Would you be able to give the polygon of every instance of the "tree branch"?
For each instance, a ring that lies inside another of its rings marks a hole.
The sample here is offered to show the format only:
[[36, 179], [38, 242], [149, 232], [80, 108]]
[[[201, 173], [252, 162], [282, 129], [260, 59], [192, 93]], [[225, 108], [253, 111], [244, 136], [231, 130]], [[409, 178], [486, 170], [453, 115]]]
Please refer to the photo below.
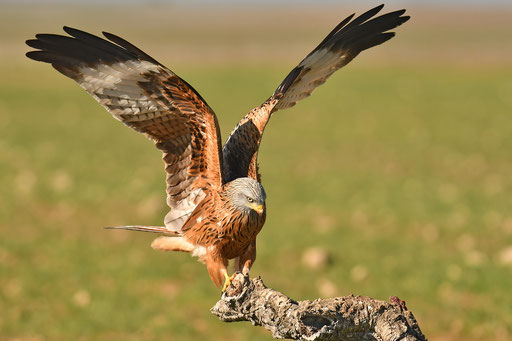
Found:
[[298, 302], [279, 292], [265, 286], [260, 277], [251, 280], [238, 273], [231, 284], [218, 302], [211, 308], [211, 312], [225, 322], [248, 321], [257, 326], [262, 326], [271, 332], [273, 337], [281, 339], [320, 340], [377, 340], [381, 341], [394, 340], [426, 340], [419, 327], [412, 313], [408, 311], [404, 302], [394, 296], [390, 298], [390, 303], [369, 298], [349, 296]]

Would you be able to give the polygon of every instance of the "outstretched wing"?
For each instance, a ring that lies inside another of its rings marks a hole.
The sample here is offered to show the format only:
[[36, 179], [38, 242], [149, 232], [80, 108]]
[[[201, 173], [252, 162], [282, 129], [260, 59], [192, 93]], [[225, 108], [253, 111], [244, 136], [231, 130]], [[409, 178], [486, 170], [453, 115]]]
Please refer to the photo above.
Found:
[[100, 103], [112, 116], [131, 128], [151, 138], [158, 149], [162, 150], [167, 176], [167, 202], [172, 211], [166, 216], [166, 226], [169, 230], [178, 231], [199, 202], [201, 201], [209, 187], [220, 187], [222, 183], [220, 151], [220, 132], [215, 114], [198, 93], [187, 83], [147, 54], [125, 40], [110, 33], [102, 33], [112, 42], [73, 28], [63, 27], [70, 36], [47, 34], [37, 34], [36, 38], [25, 42], [30, 46], [39, 50], [26, 53], [29, 58], [51, 64], [55, 69], [74, 80]]
[[349, 16], [338, 24], [317, 47], [302, 60], [287, 76], [267, 101], [253, 110], [243, 118], [231, 134], [223, 148], [224, 168], [224, 181], [230, 181], [238, 177], [250, 176], [255, 179], [260, 180], [257, 168], [257, 152], [265, 126], [274, 111], [291, 107], [300, 100], [310, 95], [314, 89], [325, 82], [333, 73], [347, 64], [362, 51], [385, 42], [394, 36], [394, 32], [387, 32], [407, 21], [410, 17], [404, 16], [405, 10], [394, 11], [377, 17], [374, 16], [385, 6], [381, 5], [368, 11], [352, 20], [354, 14]]

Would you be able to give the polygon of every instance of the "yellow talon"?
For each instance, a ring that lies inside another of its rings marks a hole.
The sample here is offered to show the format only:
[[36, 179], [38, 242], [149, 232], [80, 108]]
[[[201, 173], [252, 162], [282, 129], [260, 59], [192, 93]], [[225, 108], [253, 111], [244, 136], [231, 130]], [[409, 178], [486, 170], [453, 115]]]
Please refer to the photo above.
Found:
[[224, 286], [223, 284], [222, 292], [226, 292], [225, 291], [229, 285], [230, 285], [236, 274], [236, 271], [232, 276], [228, 276], [228, 274], [226, 273], [224, 273], [225, 279]]

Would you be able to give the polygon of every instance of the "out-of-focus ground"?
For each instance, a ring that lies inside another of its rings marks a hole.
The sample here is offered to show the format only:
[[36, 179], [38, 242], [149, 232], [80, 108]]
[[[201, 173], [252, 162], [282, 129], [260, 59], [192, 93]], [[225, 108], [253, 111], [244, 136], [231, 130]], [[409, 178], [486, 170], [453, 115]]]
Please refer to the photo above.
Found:
[[[512, 155], [512, 9], [437, 9], [406, 6], [412, 19], [397, 30], [397, 38], [363, 53], [295, 108], [275, 114], [266, 131], [259, 159], [267, 194], [268, 220], [258, 239], [258, 258], [251, 275], [261, 275], [267, 284], [297, 299], [356, 294], [385, 299], [394, 294], [407, 302], [429, 340], [512, 340]], [[16, 7], [3, 5], [0, 11], [0, 255], [0, 340], [107, 340], [270, 339], [270, 333], [247, 324], [223, 324], [207, 311], [220, 295], [209, 280], [205, 267], [184, 254], [159, 253], [148, 248], [152, 235], [102, 230], [103, 226], [130, 224], [160, 224], [166, 212], [161, 156], [148, 141], [119, 124], [77, 86], [47, 65], [27, 60], [25, 41], [40, 32], [59, 33], [64, 24], [97, 33], [103, 30], [118, 34], [140, 47], [191, 83], [217, 112], [224, 139], [242, 115], [268, 97], [283, 78], [344, 16], [367, 7], [268, 8], [238, 7], [88, 7], [50, 6]]]

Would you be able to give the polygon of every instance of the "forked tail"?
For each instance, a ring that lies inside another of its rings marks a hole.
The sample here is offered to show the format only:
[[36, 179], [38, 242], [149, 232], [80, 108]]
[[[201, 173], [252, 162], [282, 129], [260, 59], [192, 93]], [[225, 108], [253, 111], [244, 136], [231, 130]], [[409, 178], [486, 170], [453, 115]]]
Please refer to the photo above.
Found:
[[163, 234], [172, 236], [176, 236], [180, 234], [176, 232], [168, 230], [166, 227], [160, 226], [149, 226], [134, 225], [130, 226], [121, 226], [109, 227], [105, 227], [105, 229], [112, 229], [129, 230], [134, 231], [149, 232]]

